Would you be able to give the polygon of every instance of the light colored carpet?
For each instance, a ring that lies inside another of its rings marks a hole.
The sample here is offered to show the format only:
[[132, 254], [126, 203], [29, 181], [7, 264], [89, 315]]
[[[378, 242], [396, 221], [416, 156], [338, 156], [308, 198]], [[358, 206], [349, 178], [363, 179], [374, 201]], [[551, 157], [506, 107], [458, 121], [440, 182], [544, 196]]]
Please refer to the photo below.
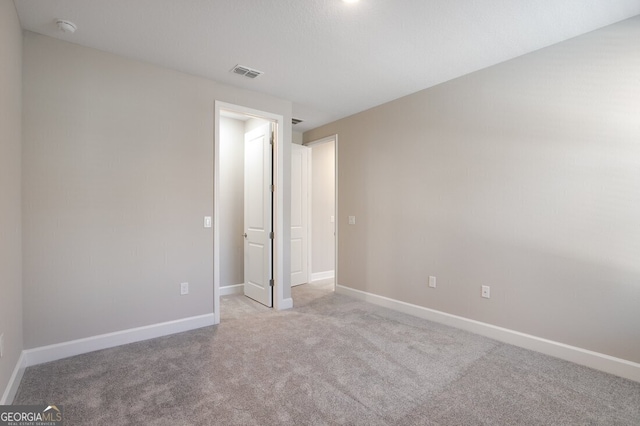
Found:
[[398, 313], [333, 293], [331, 284], [297, 286], [293, 290], [295, 309], [280, 312], [264, 309], [241, 296], [223, 297], [220, 325], [105, 350], [28, 368], [16, 396], [15, 404], [63, 404], [67, 425], [379, 425], [640, 425], [640, 384], [445, 326]]

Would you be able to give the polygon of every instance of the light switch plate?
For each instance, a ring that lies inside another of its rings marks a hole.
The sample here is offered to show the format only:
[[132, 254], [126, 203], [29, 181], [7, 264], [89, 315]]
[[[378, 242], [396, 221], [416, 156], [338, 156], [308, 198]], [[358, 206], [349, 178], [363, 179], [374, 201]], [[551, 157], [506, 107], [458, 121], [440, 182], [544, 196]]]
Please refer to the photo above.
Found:
[[180, 294], [183, 295], [187, 295], [189, 292], [189, 286], [188, 282], [184, 282], [180, 284]]
[[429, 287], [434, 288], [436, 288], [436, 277], [434, 276], [429, 276]]
[[330, 223], [334, 223], [335, 221], [335, 217], [336, 216], [332, 215], [330, 217]]
[[349, 225], [355, 225], [356, 221], [356, 217], [354, 216], [350, 216], [349, 215], [348, 220]]
[[210, 216], [205, 216], [204, 219], [204, 228], [211, 228], [212, 226], [212, 217]]
[[483, 285], [482, 287], [481, 296], [484, 298], [490, 298], [490, 286]]
[[0, 335], [0, 358], [4, 357], [3, 356], [4, 350], [4, 333], [3, 333], [1, 334]]

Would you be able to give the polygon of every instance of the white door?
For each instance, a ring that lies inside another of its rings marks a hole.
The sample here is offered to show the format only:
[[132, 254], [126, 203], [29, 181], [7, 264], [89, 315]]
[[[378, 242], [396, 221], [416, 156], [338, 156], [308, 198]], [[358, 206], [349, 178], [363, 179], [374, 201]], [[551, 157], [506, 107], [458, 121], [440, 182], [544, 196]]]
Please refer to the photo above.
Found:
[[244, 294], [249, 297], [269, 307], [273, 307], [272, 282], [272, 252], [273, 248], [272, 203], [272, 124], [268, 123], [245, 134], [244, 204], [244, 225], [245, 229], [244, 258]]
[[309, 282], [309, 219], [309, 185], [311, 149], [303, 145], [292, 144], [291, 195], [291, 287]]

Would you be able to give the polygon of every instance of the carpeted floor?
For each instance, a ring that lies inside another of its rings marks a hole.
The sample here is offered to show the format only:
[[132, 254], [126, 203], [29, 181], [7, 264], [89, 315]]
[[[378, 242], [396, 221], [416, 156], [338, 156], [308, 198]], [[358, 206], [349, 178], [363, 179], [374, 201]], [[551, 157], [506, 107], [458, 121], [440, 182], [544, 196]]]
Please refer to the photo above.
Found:
[[105, 350], [27, 368], [14, 404], [63, 404], [67, 425], [380, 425], [640, 425], [640, 384], [496, 341], [398, 313], [333, 293], [331, 284], [307, 284], [293, 289], [295, 309], [279, 313], [262, 307], [241, 296], [223, 297], [220, 325]]

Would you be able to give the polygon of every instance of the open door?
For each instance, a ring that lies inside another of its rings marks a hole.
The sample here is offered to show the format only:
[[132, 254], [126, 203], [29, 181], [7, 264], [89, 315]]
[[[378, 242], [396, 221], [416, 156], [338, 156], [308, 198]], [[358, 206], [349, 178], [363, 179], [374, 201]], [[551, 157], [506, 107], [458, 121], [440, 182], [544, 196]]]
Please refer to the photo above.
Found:
[[291, 144], [292, 151], [291, 156], [292, 161], [291, 176], [291, 287], [309, 282], [309, 205], [310, 201], [309, 196], [309, 184], [311, 149], [303, 145]]
[[271, 123], [267, 123], [245, 134], [244, 205], [244, 225], [245, 229], [244, 258], [244, 294], [249, 297], [269, 307], [273, 307], [273, 271], [272, 267], [273, 235], [272, 211], [273, 197], [272, 186], [273, 182], [272, 167], [272, 139], [273, 135]]

